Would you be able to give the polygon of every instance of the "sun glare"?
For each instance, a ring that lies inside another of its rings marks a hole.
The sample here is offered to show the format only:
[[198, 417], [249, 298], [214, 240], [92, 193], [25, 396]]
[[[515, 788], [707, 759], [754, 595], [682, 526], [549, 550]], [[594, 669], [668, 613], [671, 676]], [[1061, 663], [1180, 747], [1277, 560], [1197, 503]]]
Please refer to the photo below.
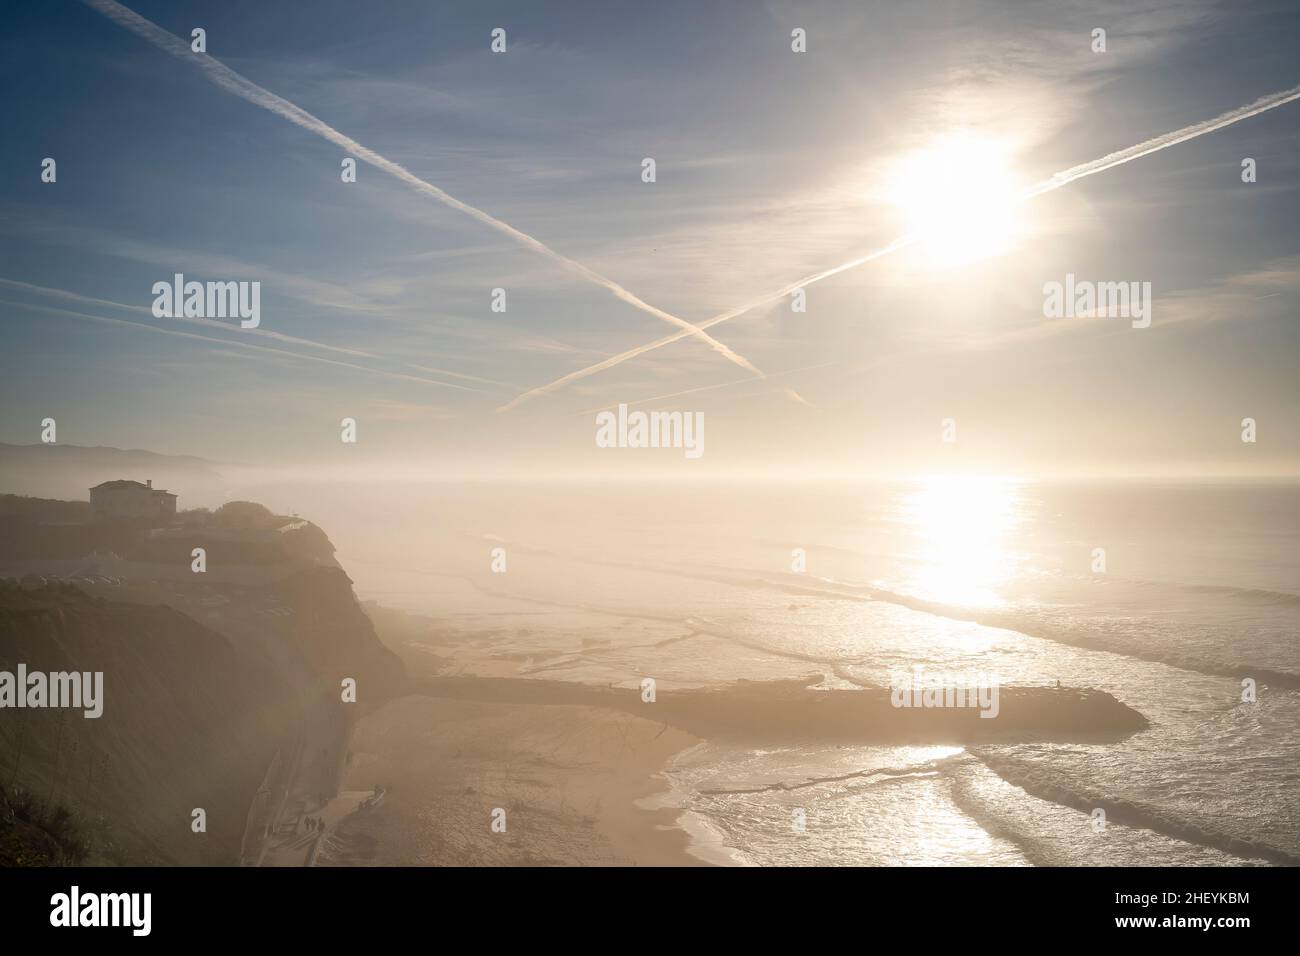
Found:
[[909, 585], [921, 596], [947, 603], [983, 607], [1001, 604], [997, 589], [1012, 576], [1014, 563], [1010, 540], [1023, 519], [1024, 500], [1019, 481], [1007, 479], [947, 476], [928, 478], [900, 501], [900, 516], [915, 534], [915, 549], [920, 561]]
[[920, 246], [933, 262], [947, 265], [960, 264], [1006, 252], [1013, 246], [1019, 229], [1020, 200], [1007, 149], [994, 140], [959, 133], [905, 156], [895, 169], [889, 184], [889, 198], [900, 212], [906, 230], [920, 240]]

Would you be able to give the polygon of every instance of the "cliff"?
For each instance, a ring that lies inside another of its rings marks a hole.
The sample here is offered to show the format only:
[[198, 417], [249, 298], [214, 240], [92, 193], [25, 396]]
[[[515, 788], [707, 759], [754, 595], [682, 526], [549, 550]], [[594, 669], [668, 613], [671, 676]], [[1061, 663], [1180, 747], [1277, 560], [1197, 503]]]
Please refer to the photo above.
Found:
[[[103, 671], [105, 708], [100, 718], [87, 720], [80, 710], [22, 709], [0, 711], [7, 769], [28, 793], [73, 809], [105, 862], [160, 863], [216, 863], [228, 861], [242, 834], [247, 806], [286, 722], [273, 678], [262, 668], [248, 668], [228, 641], [169, 607], [124, 605], [90, 597], [69, 586], [51, 586], [30, 591], [0, 586], [0, 669], [13, 672], [20, 661], [31, 671]], [[207, 810], [208, 834], [190, 833], [192, 809]]]
[[[244, 563], [248, 580], [220, 582], [209, 575], [189, 573], [189, 543], [175, 553], [144, 537], [141, 530], [118, 529], [135, 555], [180, 562], [186, 573], [165, 581], [122, 578], [111, 586], [52, 583], [37, 587], [0, 582], [0, 670], [14, 672], [21, 662], [31, 671], [103, 671], [103, 717], [87, 720], [80, 710], [0, 709], [0, 776], [14, 800], [37, 806], [33, 815], [49, 820], [62, 806], [89, 845], [88, 862], [118, 864], [232, 864], [239, 861], [251, 808], [273, 764], [282, 767], [309, 746], [317, 757], [311, 787], [325, 793], [335, 784], [331, 768], [342, 765], [352, 724], [365, 712], [406, 688], [401, 662], [379, 642], [323, 532], [304, 522], [288, 536], [277, 535], [273, 547], [297, 549], [272, 576]], [[88, 544], [71, 545], [77, 534], [96, 535], [92, 525], [72, 525], [70, 531], [33, 522], [30, 543], [58, 541], [61, 552], [81, 559]], [[0, 846], [19, 840], [22, 821], [0, 813]], [[49, 842], [39, 839], [28, 847], [28, 862], [49, 861]], [[206, 810], [207, 833], [191, 831], [193, 809]], [[357, 683], [357, 703], [340, 699], [344, 677]]]

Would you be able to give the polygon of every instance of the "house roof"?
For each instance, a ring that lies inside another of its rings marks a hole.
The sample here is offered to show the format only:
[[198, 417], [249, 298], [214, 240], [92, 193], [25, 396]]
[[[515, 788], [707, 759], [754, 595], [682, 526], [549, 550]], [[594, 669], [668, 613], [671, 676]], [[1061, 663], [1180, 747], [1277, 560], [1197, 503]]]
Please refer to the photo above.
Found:
[[154, 495], [166, 495], [170, 497], [177, 497], [176, 495], [160, 489], [153, 489], [141, 482], [130, 480], [113, 480], [104, 482], [91, 488], [90, 491], [103, 490], [136, 490], [147, 491]]

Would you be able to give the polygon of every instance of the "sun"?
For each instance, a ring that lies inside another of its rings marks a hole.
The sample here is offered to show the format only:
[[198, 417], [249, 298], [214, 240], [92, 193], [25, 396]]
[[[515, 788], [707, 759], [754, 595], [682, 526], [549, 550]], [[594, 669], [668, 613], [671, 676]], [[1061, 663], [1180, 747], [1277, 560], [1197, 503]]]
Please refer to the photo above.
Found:
[[899, 213], [905, 228], [932, 262], [949, 265], [960, 264], [1005, 253], [1013, 247], [1020, 231], [1020, 192], [1007, 149], [996, 140], [968, 134], [952, 134], [901, 158], [890, 178], [887, 195]]

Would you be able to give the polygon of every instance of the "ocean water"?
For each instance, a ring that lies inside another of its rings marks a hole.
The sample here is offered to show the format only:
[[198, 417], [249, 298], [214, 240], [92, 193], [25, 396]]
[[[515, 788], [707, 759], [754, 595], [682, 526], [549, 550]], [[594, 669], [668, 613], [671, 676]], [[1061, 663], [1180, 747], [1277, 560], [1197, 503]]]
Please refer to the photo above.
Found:
[[[807, 676], [829, 686], [887, 684], [898, 671], [988, 672], [1007, 684], [1098, 687], [1147, 715], [1151, 728], [1120, 742], [891, 747], [712, 738], [680, 756], [668, 773], [672, 800], [705, 858], [741, 864], [1033, 865], [1250, 864], [1300, 855], [1300, 486], [1280, 484], [1035, 483], [944, 477], [905, 483], [393, 486], [383, 493], [322, 483], [283, 500], [276, 485], [247, 491], [249, 496], [317, 520], [328, 529], [360, 595], [436, 618], [434, 649], [463, 673], [504, 673], [635, 687], [649, 675], [663, 694], [683, 686]], [[505, 549], [505, 573], [491, 571], [493, 548]], [[1242, 701], [1245, 680], [1256, 682], [1258, 701]]]

